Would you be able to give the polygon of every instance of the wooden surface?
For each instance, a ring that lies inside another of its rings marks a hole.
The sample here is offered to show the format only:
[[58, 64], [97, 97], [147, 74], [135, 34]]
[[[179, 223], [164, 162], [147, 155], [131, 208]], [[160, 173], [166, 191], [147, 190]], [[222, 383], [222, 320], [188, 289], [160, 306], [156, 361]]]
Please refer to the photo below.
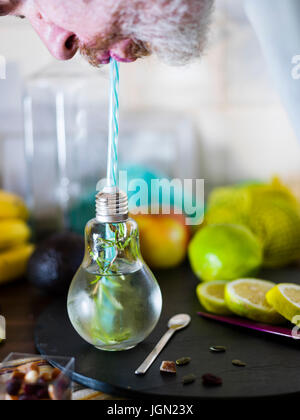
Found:
[[[164, 302], [163, 313], [156, 330], [142, 343], [134, 349], [124, 352], [102, 352], [85, 343], [73, 329], [68, 319], [65, 302], [58, 300], [48, 307], [38, 320], [36, 332], [36, 343], [42, 354], [73, 356], [76, 360], [74, 379], [83, 385], [109, 393], [126, 397], [155, 398], [176, 398], [215, 399], [300, 397], [300, 342], [289, 338], [278, 337], [233, 326], [225, 325], [200, 318], [197, 314], [200, 306], [195, 294], [195, 288], [198, 281], [187, 266], [162, 273], [157, 275], [162, 290]], [[177, 333], [144, 377], [137, 377], [133, 372], [149, 353], [165, 331], [168, 319], [175, 313], [190, 313], [192, 320], [191, 325], [186, 329]], [[278, 282], [300, 282], [300, 270], [296, 267], [284, 270], [269, 271], [261, 273], [261, 277]], [[193, 360], [189, 365], [178, 369], [176, 376], [168, 376], [160, 374], [159, 367], [163, 360], [173, 360], [189, 355]], [[224, 382], [222, 387], [205, 388], [200, 381], [204, 373], [212, 373], [222, 377]], [[186, 386], [182, 386], [182, 377], [190, 372], [197, 376], [197, 382]], [[210, 353], [209, 348], [213, 345], [225, 345], [228, 352], [220, 354]], [[240, 368], [232, 365], [232, 359], [239, 359], [247, 363], [246, 367]]]
[[0, 344], [0, 360], [3, 360], [9, 353], [14, 352], [28, 353], [33, 354], [37, 353], [34, 342], [34, 327], [39, 314], [52, 299], [40, 294], [27, 283], [24, 281], [19, 281], [19, 282], [6, 285], [0, 287], [0, 314], [6, 317], [7, 331], [7, 339], [4, 343]]

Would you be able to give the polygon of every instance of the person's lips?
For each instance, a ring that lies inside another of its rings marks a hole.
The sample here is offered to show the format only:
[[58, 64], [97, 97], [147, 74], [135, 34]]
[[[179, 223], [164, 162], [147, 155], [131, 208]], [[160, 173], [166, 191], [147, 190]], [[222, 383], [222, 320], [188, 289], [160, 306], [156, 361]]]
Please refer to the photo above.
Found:
[[145, 56], [149, 54], [149, 49], [142, 43], [137, 42], [130, 39], [125, 39], [113, 42], [109, 42], [102, 38], [100, 38], [92, 44], [84, 44], [80, 46], [80, 50], [83, 56], [85, 56], [92, 65], [97, 66], [110, 63], [111, 58], [113, 58], [120, 62], [126, 63], [135, 62], [139, 57]]
[[121, 57], [117, 54], [115, 52], [111, 51], [110, 56], [116, 60], [116, 61], [124, 63], [130, 63], [135, 61], [138, 59], [135, 57]]
[[114, 58], [116, 61], [124, 63], [128, 63], [136, 61], [137, 58], [131, 57], [121, 57], [117, 54], [111, 50], [110, 52], [103, 54], [101, 54], [97, 55], [97, 61], [99, 65], [109, 64], [111, 58]]
[[99, 64], [107, 64], [109, 63], [111, 58], [113, 58], [118, 61], [121, 62], [126, 63], [133, 62], [138, 58], [133, 55], [133, 41], [129, 40], [122, 40], [112, 45], [109, 50], [105, 51], [102, 51], [97, 54], [97, 60]]
[[102, 52], [98, 54], [97, 55], [97, 59], [98, 63], [102, 65], [107, 64], [110, 62], [111, 56], [109, 52], [109, 51], [105, 52]]
[[137, 46], [135, 42], [133, 40], [129, 39], [125, 39], [125, 40], [120, 41], [113, 45], [110, 49], [110, 56], [116, 60], [118, 61], [127, 63], [136, 61], [137, 57], [138, 58], [136, 54], [137, 50]]

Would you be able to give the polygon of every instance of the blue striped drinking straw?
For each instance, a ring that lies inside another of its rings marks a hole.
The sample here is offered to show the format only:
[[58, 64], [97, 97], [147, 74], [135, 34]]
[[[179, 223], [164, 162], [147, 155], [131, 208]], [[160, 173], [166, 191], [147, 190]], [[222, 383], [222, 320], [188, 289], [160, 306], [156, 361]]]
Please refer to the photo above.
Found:
[[109, 121], [109, 128], [108, 151], [107, 176], [107, 187], [118, 187], [118, 149], [119, 127], [119, 63], [115, 59], [111, 59], [110, 64], [110, 98]]

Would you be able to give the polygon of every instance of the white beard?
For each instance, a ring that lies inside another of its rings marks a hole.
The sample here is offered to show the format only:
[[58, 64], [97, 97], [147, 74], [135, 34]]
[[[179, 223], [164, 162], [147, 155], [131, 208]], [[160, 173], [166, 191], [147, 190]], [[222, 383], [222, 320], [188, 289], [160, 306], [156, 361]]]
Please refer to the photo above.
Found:
[[158, 55], [159, 58], [168, 64], [173, 65], [182, 65], [200, 56], [206, 45], [208, 29], [215, 0], [131, 0], [126, 8], [120, 17], [120, 22], [122, 34], [126, 37], [130, 37], [138, 41], [142, 41], [146, 45], [150, 45], [150, 50]]

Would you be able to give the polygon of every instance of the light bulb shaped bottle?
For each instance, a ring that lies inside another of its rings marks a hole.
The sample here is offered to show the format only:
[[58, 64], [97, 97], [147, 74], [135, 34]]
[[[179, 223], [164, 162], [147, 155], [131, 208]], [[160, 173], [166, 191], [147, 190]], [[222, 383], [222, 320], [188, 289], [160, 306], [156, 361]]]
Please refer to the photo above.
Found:
[[96, 203], [97, 207], [97, 216], [87, 224], [85, 233], [86, 239], [86, 250], [83, 262], [71, 284], [68, 297], [68, 312], [71, 323], [79, 335], [86, 341], [101, 350], [114, 351], [126, 350], [134, 347], [145, 339], [155, 327], [160, 317], [162, 306], [162, 298], [159, 286], [154, 276], [143, 260], [140, 251], [138, 223], [128, 217], [128, 200], [125, 194], [116, 189], [114, 192], [103, 192], [98, 194]]

